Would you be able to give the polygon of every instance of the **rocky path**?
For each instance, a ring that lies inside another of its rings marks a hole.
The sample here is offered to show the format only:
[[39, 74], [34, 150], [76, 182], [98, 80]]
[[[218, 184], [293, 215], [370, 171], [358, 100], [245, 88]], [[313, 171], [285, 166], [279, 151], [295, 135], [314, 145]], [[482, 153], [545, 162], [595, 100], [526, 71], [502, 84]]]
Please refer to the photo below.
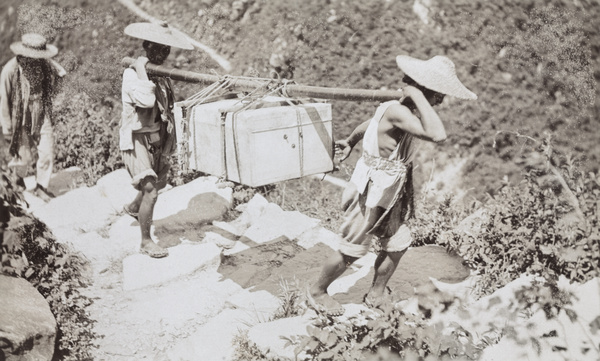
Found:
[[[162, 192], [156, 206], [153, 231], [160, 244], [169, 248], [170, 256], [157, 260], [139, 254], [139, 226], [136, 220], [120, 212], [123, 205], [135, 195], [125, 170], [116, 171], [99, 180], [96, 186], [69, 189], [69, 177], [76, 177], [77, 170], [61, 174], [63, 181], [54, 183], [54, 191], [62, 194], [47, 204], [26, 194], [32, 212], [49, 225], [59, 241], [70, 244], [90, 260], [90, 273], [93, 283], [85, 292], [95, 300], [90, 309], [90, 317], [96, 320], [95, 331], [100, 336], [95, 356], [96, 360], [233, 360], [232, 340], [243, 330], [249, 330], [250, 334], [267, 337], [265, 342], [277, 343], [278, 337], [267, 336], [264, 327], [281, 305], [280, 296], [284, 286], [301, 290], [314, 280], [323, 262], [336, 249], [337, 235], [321, 226], [320, 221], [297, 212], [284, 211], [257, 194], [250, 202], [237, 207], [235, 219], [229, 220], [232, 198], [232, 188], [220, 188], [213, 177], [199, 178], [188, 184]], [[448, 283], [460, 282], [470, 275], [459, 259], [436, 247], [422, 247], [408, 250], [390, 284], [391, 289], [403, 298], [409, 298], [419, 286], [430, 284], [431, 277]], [[361, 259], [330, 287], [330, 292], [350, 310], [359, 308], [372, 276], [372, 266], [375, 256], [371, 253]], [[293, 325], [289, 323], [283, 329], [289, 331]], [[278, 329], [269, 325], [270, 333]]]

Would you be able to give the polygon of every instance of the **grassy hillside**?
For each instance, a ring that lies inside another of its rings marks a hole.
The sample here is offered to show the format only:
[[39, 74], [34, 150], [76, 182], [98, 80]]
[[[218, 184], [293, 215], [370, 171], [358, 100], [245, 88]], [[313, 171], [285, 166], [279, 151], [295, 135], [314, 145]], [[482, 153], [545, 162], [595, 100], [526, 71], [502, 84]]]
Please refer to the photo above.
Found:
[[[449, 156], [470, 157], [465, 176], [478, 197], [487, 192], [492, 193], [502, 184], [504, 176], [515, 183], [523, 167], [540, 167], [539, 161], [531, 155], [534, 144], [509, 134], [495, 135], [499, 131], [513, 131], [542, 140], [551, 134], [554, 146], [561, 154], [572, 154], [582, 169], [597, 170], [600, 158], [598, 123], [600, 106], [597, 83], [600, 78], [600, 6], [597, 2], [537, 1], [502, 0], [493, 3], [483, 0], [462, 1], [436, 0], [429, 10], [430, 24], [424, 24], [413, 11], [413, 1], [347, 1], [329, 0], [281, 1], [253, 0], [235, 2], [238, 12], [233, 11], [234, 1], [197, 0], [142, 0], [135, 3], [154, 16], [167, 20], [196, 39], [214, 48], [233, 63], [232, 75], [268, 77], [272, 68], [268, 61], [274, 52], [285, 59], [296, 82], [311, 85], [376, 89], [394, 89], [400, 87], [400, 73], [395, 64], [395, 55], [406, 53], [423, 59], [441, 53], [454, 59], [460, 79], [480, 97], [475, 103], [450, 99], [441, 106], [440, 113], [448, 128], [449, 140], [437, 150]], [[7, 61], [11, 56], [8, 45], [19, 38], [19, 31], [39, 31], [52, 38], [61, 51], [57, 58], [69, 71], [63, 93], [56, 105], [59, 136], [58, 161], [60, 166], [78, 165], [93, 170], [89, 177], [98, 177], [121, 165], [116, 143], [116, 130], [120, 113], [120, 58], [142, 54], [139, 42], [122, 35], [123, 27], [137, 19], [116, 1], [50, 0], [24, 1], [9, 0], [0, 5], [2, 25], [0, 61]], [[368, 102], [337, 102], [333, 103], [335, 137], [347, 136], [354, 126], [371, 115], [376, 104]], [[201, 51], [174, 50], [167, 65], [200, 72], [225, 72]], [[177, 83], [178, 97], [184, 98], [200, 90], [198, 85]], [[435, 156], [428, 153], [421, 156], [425, 160]]]

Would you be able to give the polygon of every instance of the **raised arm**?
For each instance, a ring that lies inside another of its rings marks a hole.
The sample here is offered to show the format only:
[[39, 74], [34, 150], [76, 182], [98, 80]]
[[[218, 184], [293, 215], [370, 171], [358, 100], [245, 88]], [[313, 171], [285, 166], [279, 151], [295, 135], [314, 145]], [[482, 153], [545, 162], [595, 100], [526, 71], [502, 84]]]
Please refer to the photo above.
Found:
[[420, 114], [420, 118], [413, 114], [409, 108], [403, 105], [393, 105], [389, 107], [384, 116], [395, 126], [411, 134], [416, 137], [427, 141], [436, 142], [443, 142], [446, 138], [445, 128], [440, 118], [429, 102], [420, 90], [412, 86], [408, 86], [402, 90], [408, 99], [409, 96], [416, 106]]

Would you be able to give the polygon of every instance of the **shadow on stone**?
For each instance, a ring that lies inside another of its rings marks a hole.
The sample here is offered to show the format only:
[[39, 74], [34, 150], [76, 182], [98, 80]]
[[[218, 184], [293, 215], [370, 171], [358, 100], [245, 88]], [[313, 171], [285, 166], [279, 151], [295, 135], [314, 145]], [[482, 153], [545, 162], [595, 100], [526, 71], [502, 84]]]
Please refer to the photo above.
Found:
[[218, 194], [213, 192], [199, 194], [190, 199], [185, 209], [167, 217], [153, 221], [155, 229], [154, 234], [159, 240], [159, 244], [163, 247], [171, 247], [180, 244], [182, 239], [186, 239], [193, 242], [199, 242], [204, 238], [205, 228], [208, 223], [221, 218], [223, 214], [227, 211], [229, 204], [223, 197]]
[[[225, 278], [229, 278], [243, 287], [247, 288], [259, 285], [272, 276], [286, 275], [293, 271], [282, 265], [287, 265], [289, 261], [304, 250], [303, 248], [287, 238], [283, 236], [268, 242], [254, 246], [244, 251], [223, 257], [218, 272], [222, 274]], [[279, 294], [278, 284], [278, 280], [273, 286], [260, 288], [275, 294]], [[244, 236], [239, 240], [244, 243]]]

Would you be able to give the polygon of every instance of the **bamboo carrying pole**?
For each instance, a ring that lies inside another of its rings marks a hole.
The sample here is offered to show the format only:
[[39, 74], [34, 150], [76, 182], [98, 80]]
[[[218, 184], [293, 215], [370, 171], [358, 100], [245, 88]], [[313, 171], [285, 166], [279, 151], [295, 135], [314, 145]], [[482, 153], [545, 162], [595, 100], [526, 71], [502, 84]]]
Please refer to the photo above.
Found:
[[[402, 97], [401, 91], [357, 89], [336, 88], [308, 86], [290, 83], [285, 86], [285, 95], [291, 97], [308, 97], [320, 99], [342, 100], [349, 101], [380, 101], [397, 100]], [[169, 77], [174, 80], [183, 81], [192, 83], [211, 84], [217, 82], [222, 79], [220, 76], [193, 72], [179, 69], [170, 69], [164, 66], [147, 63], [146, 68], [149, 73], [161, 76]], [[232, 81], [232, 89], [239, 91], [251, 91], [270, 79], [238, 77], [231, 77]], [[136, 60], [130, 57], [126, 57], [121, 61], [124, 66], [129, 66]], [[272, 81], [283, 83], [283, 81], [274, 80]]]

